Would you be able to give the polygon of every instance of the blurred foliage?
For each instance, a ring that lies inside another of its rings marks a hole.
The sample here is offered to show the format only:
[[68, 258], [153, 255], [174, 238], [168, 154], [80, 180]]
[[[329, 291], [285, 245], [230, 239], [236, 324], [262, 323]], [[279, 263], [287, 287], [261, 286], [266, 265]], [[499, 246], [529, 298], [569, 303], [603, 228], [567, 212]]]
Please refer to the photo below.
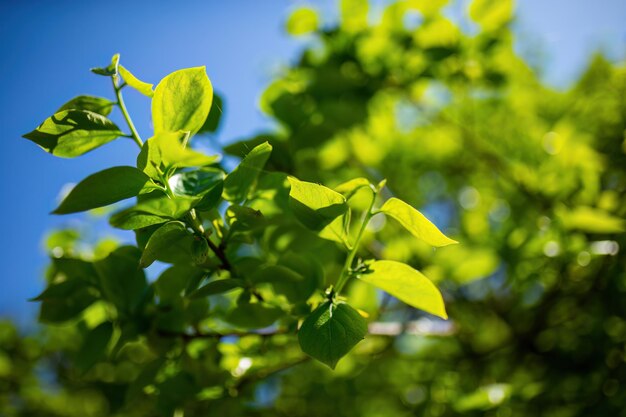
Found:
[[[230, 145], [224, 150], [238, 157], [268, 139], [273, 148], [267, 168], [333, 186], [361, 176], [374, 183], [387, 178], [387, 197], [396, 196], [418, 207], [462, 244], [433, 250], [405, 233], [396, 222], [373, 222], [365, 233], [363, 255], [403, 261], [421, 270], [442, 289], [452, 325], [447, 327], [357, 281], [347, 289], [352, 303], [382, 324], [392, 325], [391, 331], [373, 332], [332, 371], [314, 362], [304, 362], [293, 334], [231, 336], [208, 338], [167, 338], [154, 331], [123, 346], [90, 346], [88, 352], [109, 350], [106, 356], [84, 357], [89, 334], [111, 315], [110, 305], [94, 303], [69, 325], [48, 327], [41, 336], [20, 337], [10, 324], [0, 326], [0, 409], [5, 416], [135, 416], [162, 415], [347, 416], [626, 416], [626, 161], [626, 70], [597, 55], [571, 89], [559, 92], [541, 83], [534, 71], [514, 51], [510, 25], [514, 6], [508, 1], [475, 0], [470, 4], [471, 30], [463, 30], [445, 16], [446, 1], [409, 0], [390, 3], [376, 19], [369, 18], [367, 1], [343, 0], [339, 24], [326, 26], [311, 8], [296, 11], [286, 25], [292, 34], [309, 36], [310, 42], [297, 61], [276, 78], [262, 95], [260, 108], [279, 123], [277, 129]], [[278, 223], [275, 233], [281, 239], [266, 238], [279, 251], [311, 252], [316, 265], [304, 265], [302, 258], [277, 261], [311, 271], [323, 266], [326, 277], [338, 273], [342, 260], [333, 242], [310, 239], [307, 230], [285, 234]], [[54, 233], [48, 241], [54, 258], [72, 253], [86, 260], [99, 260], [112, 251], [111, 243], [88, 246], [77, 233], [67, 230]], [[163, 298], [158, 311], [160, 329], [180, 329], [180, 311], [184, 311], [185, 323], [194, 322], [208, 307], [197, 301]], [[260, 180], [253, 206], [267, 216], [286, 198], [271, 185], [283, 178], [269, 173]], [[184, 290], [173, 272], [154, 284], [161, 295]], [[53, 260], [49, 279], [61, 269], [79, 271], [81, 265], [62, 265]], [[239, 260], [240, 269], [259, 268], [254, 260]], [[211, 312], [224, 308], [220, 298], [211, 298]], [[358, 208], [367, 204], [357, 193], [351, 203]], [[129, 329], [114, 328], [114, 340]], [[90, 296], [88, 292], [74, 302], [78, 305]], [[300, 297], [283, 288], [285, 297]], [[81, 371], [81, 363], [95, 366]]]

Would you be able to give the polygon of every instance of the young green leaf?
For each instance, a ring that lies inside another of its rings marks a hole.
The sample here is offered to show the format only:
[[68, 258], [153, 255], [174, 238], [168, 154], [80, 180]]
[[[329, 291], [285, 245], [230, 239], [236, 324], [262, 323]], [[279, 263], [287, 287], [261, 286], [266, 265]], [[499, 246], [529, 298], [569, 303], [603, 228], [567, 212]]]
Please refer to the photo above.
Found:
[[368, 271], [359, 275], [358, 278], [387, 292], [397, 298], [413, 307], [420, 309], [445, 319], [448, 317], [445, 308], [444, 302], [441, 293], [431, 281], [418, 271], [403, 263], [392, 261], [383, 260], [371, 262], [368, 266]]
[[213, 89], [210, 81], [206, 74], [206, 67], [197, 67], [177, 71], [165, 77], [156, 87], [152, 102], [152, 115], [155, 135], [162, 132], [188, 131], [192, 136], [202, 127], [209, 113], [213, 97]]
[[115, 124], [100, 114], [91, 111], [81, 110], [64, 110], [48, 118], [36, 129], [22, 136], [32, 141], [48, 152], [56, 156], [68, 158], [79, 156], [111, 141], [123, 134]]
[[93, 112], [105, 116], [110, 114], [115, 104], [111, 101], [105, 98], [86, 95], [81, 95], [72, 99], [59, 108], [56, 113], [66, 110], [84, 110]]
[[149, 97], [153, 97], [154, 93], [152, 89], [153, 85], [142, 81], [138, 79], [129, 71], [121, 65], [119, 65], [118, 70], [120, 75], [126, 83], [126, 84], [140, 92], [140, 93]]
[[299, 342], [302, 350], [309, 355], [334, 369], [338, 361], [350, 351], [356, 344], [362, 340], [367, 332], [367, 324], [364, 318], [354, 309], [344, 302], [334, 303], [330, 301], [326, 301], [310, 314], [304, 321], [298, 333]]
[[65, 214], [79, 212], [109, 205], [122, 200], [137, 196], [137, 195], [154, 190], [156, 188], [152, 183], [149, 177], [134, 167], [124, 166], [109, 168], [89, 176], [75, 186], [65, 198], [56, 210], [53, 211], [54, 214]]
[[348, 208], [345, 198], [339, 193], [321, 185], [313, 183], [301, 181], [293, 177], [288, 177], [291, 186], [290, 195], [290, 206], [296, 218], [308, 228], [316, 231], [320, 231], [330, 224], [332, 221], [346, 212]]
[[107, 67], [99, 68], [91, 68], [91, 72], [99, 75], [106, 76], [112, 76], [117, 75], [118, 71], [119, 62], [120, 54], [116, 54], [112, 57], [111, 62]]
[[88, 333], [74, 359], [74, 362], [78, 369], [84, 372], [88, 370], [92, 367], [104, 356], [105, 352], [113, 333], [113, 327], [111, 322], [103, 322]]
[[155, 261], [161, 259], [169, 252], [180, 250], [190, 255], [191, 244], [193, 241], [193, 236], [187, 229], [184, 223], [177, 221], [171, 221], [162, 226], [154, 232], [148, 241], [140, 259], [140, 266], [144, 268], [148, 267]]
[[220, 279], [212, 281], [193, 292], [188, 296], [193, 299], [205, 297], [213, 295], [225, 293], [233, 290], [239, 288], [243, 288], [246, 282], [240, 279], [232, 278], [228, 278], [226, 279]]
[[226, 177], [224, 185], [224, 190], [223, 194], [225, 199], [234, 203], [241, 203], [246, 199], [252, 187], [270, 156], [273, 147], [267, 142], [265, 142], [252, 149], [242, 161], [237, 168]]
[[403, 201], [396, 198], [390, 198], [381, 207], [380, 211], [395, 219], [407, 230], [416, 237], [422, 240], [432, 246], [439, 247], [450, 245], [458, 242], [447, 237], [432, 223], [420, 212]]
[[162, 132], [147, 140], [144, 144], [137, 158], [137, 167], [152, 178], [159, 179], [162, 173], [176, 168], [195, 167], [200, 167], [213, 164], [219, 160], [217, 155], [210, 156], [190, 149], [182, 144], [184, 133], [178, 132]]
[[359, 189], [365, 187], [370, 187], [371, 183], [366, 178], [360, 177], [345, 182], [339, 185], [334, 188], [336, 192], [343, 194], [348, 201]]

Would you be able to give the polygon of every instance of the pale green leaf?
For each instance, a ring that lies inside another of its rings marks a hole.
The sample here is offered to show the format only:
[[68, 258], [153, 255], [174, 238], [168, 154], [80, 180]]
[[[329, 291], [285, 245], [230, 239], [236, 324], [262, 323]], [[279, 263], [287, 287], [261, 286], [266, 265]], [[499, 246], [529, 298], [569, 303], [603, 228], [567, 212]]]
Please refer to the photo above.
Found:
[[291, 187], [289, 195], [290, 197], [289, 204], [296, 218], [308, 228], [319, 232], [340, 216], [346, 212], [348, 208], [345, 198], [339, 193], [321, 185], [313, 183], [298, 180], [294, 177], [288, 177]]
[[385, 202], [380, 211], [396, 220], [412, 234], [416, 237], [422, 240], [432, 246], [439, 247], [450, 245], [458, 242], [447, 237], [432, 223], [420, 212], [403, 201], [396, 198], [391, 198]]
[[411, 306], [425, 311], [445, 319], [447, 319], [444, 302], [440, 292], [434, 284], [420, 272], [401, 262], [381, 260], [368, 264], [368, 271], [357, 276], [358, 278], [383, 290]]
[[140, 92], [140, 93], [149, 97], [153, 97], [154, 93], [152, 89], [153, 85], [142, 81], [138, 79], [129, 71], [120, 64], [118, 67], [119, 74], [123, 79], [126, 83], [126, 84]]
[[156, 87], [152, 102], [152, 115], [155, 135], [161, 132], [187, 131], [194, 135], [203, 125], [210, 111], [213, 95], [213, 89], [210, 81], [207, 76], [205, 67], [196, 67], [176, 71], [164, 78]]
[[286, 23], [286, 29], [289, 34], [296, 36], [306, 35], [317, 30], [319, 23], [318, 13], [314, 9], [307, 7], [303, 7], [294, 11], [289, 17]]

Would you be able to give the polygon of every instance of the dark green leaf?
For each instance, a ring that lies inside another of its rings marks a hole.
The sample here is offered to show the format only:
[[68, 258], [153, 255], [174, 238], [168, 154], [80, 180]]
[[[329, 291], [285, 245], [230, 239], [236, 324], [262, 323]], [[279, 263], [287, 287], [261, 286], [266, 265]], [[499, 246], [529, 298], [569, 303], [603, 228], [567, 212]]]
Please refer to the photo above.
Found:
[[77, 368], [84, 372], [90, 369], [94, 365], [103, 357], [105, 353], [113, 332], [113, 325], [109, 322], [103, 322], [88, 333], [83, 341], [80, 349], [77, 353], [74, 361]]
[[212, 133], [216, 131], [219, 127], [220, 121], [223, 115], [224, 108], [223, 101], [220, 95], [214, 93], [213, 98], [213, 102], [209, 113], [203, 125], [198, 132], [198, 134]]
[[177, 221], [173, 221], [165, 224], [154, 232], [148, 241], [141, 257], [140, 264], [143, 268], [150, 266], [155, 260], [171, 259], [171, 254], [179, 252], [191, 257], [191, 246], [194, 240], [193, 234], [188, 231], [184, 223]]
[[133, 314], [139, 306], [147, 290], [147, 283], [145, 275], [139, 264], [141, 253], [136, 247], [128, 246], [124, 246], [117, 249], [104, 259], [93, 264], [100, 279], [100, 286], [102, 290], [104, 298], [116, 305], [118, 309], [127, 314]]
[[56, 156], [70, 158], [78, 156], [90, 151], [111, 141], [123, 134], [115, 124], [105, 117], [97, 113], [84, 110], [64, 110], [47, 119], [36, 129], [22, 136], [34, 142], [48, 152]]
[[356, 344], [362, 340], [367, 332], [367, 324], [364, 318], [354, 309], [345, 303], [334, 303], [327, 301], [321, 305], [305, 319], [298, 333], [299, 344], [304, 352], [334, 369], [338, 361], [350, 351]]
[[74, 318], [97, 299], [91, 286], [86, 282], [79, 280], [71, 280], [56, 284], [53, 284], [37, 298], [43, 300], [40, 311], [39, 317], [39, 321], [45, 323], [60, 323]]
[[204, 211], [210, 210], [216, 207], [220, 200], [223, 189], [224, 179], [225, 176], [223, 171], [215, 168], [206, 168], [202, 169], [183, 172], [176, 174], [170, 178], [169, 183], [170, 187], [175, 195], [188, 197], [196, 199], [193, 206], [198, 209]]
[[161, 275], [160, 275], [155, 284], [156, 293], [162, 303], [169, 303], [181, 296], [182, 293], [192, 281], [197, 281], [206, 276], [206, 274], [203, 270], [190, 265], [175, 265], [165, 270]]
[[247, 328], [262, 328], [270, 326], [279, 318], [283, 315], [283, 311], [277, 307], [262, 302], [252, 303], [243, 302], [229, 312], [226, 317], [226, 321], [238, 327]]
[[141, 193], [156, 189], [149, 177], [134, 167], [126, 166], [120, 166], [107, 169], [91, 175], [82, 181], [74, 187], [61, 203], [58, 208], [53, 211], [54, 214], [65, 214], [79, 212], [109, 205], [122, 200], [136, 196]]
[[188, 296], [191, 298], [199, 298], [227, 292], [238, 288], [242, 288], [245, 286], [245, 282], [243, 280], [234, 278], [229, 278], [225, 279], [221, 279], [213, 281], [201, 287], [197, 290], [193, 292]]

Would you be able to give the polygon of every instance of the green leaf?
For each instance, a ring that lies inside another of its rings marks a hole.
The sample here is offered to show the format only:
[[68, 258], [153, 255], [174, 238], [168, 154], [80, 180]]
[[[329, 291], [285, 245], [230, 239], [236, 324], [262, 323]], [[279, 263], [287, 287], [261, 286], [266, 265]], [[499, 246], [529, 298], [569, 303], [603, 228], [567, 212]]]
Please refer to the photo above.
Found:
[[212, 105], [209, 113], [204, 123], [198, 132], [198, 134], [207, 134], [215, 132], [218, 130], [220, 123], [224, 110], [224, 106], [222, 97], [218, 94], [214, 92]]
[[197, 170], [181, 172], [172, 176], [168, 181], [171, 189], [175, 195], [198, 199], [194, 206], [201, 210], [207, 211], [217, 206], [222, 194], [225, 175], [222, 170], [213, 168], [206, 168]]
[[103, 322], [88, 333], [74, 359], [74, 363], [81, 371], [85, 372], [95, 365], [104, 355], [113, 333], [113, 325], [109, 322]]
[[251, 329], [268, 327], [284, 314], [280, 308], [261, 302], [256, 303], [243, 303], [228, 312], [225, 318], [226, 321], [238, 327]]
[[52, 284], [39, 296], [35, 299], [42, 301], [39, 316], [39, 321], [43, 323], [60, 323], [74, 318], [90, 305], [97, 300], [92, 287], [85, 281], [73, 279], [56, 284]]
[[251, 150], [234, 171], [229, 174], [225, 179], [223, 196], [227, 200], [236, 203], [241, 203], [246, 199], [252, 187], [270, 156], [272, 150], [272, 146], [268, 142], [264, 142]]
[[191, 247], [191, 258], [195, 264], [200, 265], [204, 264], [208, 260], [209, 256], [209, 247], [207, 242], [205, 238], [196, 236], [192, 242]]
[[155, 289], [161, 303], [170, 303], [180, 297], [183, 291], [188, 288], [188, 285], [194, 281], [199, 281], [207, 275], [205, 271], [199, 268], [189, 265], [175, 265], [163, 271], [155, 283]]
[[348, 181], [343, 183], [339, 185], [334, 188], [336, 192], [343, 194], [348, 201], [359, 189], [366, 187], [371, 187], [371, 183], [365, 178], [360, 177]]
[[106, 67], [100, 68], [91, 68], [91, 72], [99, 75], [106, 76], [112, 76], [117, 75], [118, 71], [119, 62], [120, 54], [116, 54], [112, 56], [111, 64]]
[[304, 35], [317, 30], [319, 23], [318, 15], [314, 9], [306, 7], [302, 7], [294, 11], [289, 17], [286, 24], [286, 29], [289, 34], [296, 36]]
[[313, 183], [301, 181], [293, 177], [288, 177], [291, 187], [289, 195], [290, 197], [290, 206], [297, 219], [307, 227], [315, 231], [320, 231], [330, 224], [334, 220], [346, 212], [348, 208], [345, 198], [339, 193], [321, 185]]
[[56, 113], [66, 110], [81, 110], [90, 111], [105, 116], [109, 115], [111, 112], [115, 103], [105, 98], [86, 95], [81, 95], [72, 99], [59, 108]]
[[193, 135], [202, 127], [210, 111], [213, 97], [213, 89], [210, 81], [206, 74], [206, 67], [197, 67], [177, 71], [165, 77], [156, 87], [152, 102], [152, 116], [155, 134], [162, 132], [188, 131]]
[[154, 261], [162, 259], [170, 253], [174, 251], [182, 251], [185, 253], [190, 254], [191, 245], [193, 241], [193, 234], [188, 231], [184, 223], [177, 221], [172, 221], [163, 225], [153, 233], [147, 243], [140, 260], [140, 266], [145, 268], [151, 265]]
[[147, 140], [144, 144], [137, 158], [137, 167], [153, 179], [160, 179], [165, 172], [179, 168], [194, 167], [199, 167], [213, 164], [219, 160], [219, 156], [210, 156], [190, 149], [182, 144], [184, 133], [180, 132], [162, 132]]
[[298, 333], [298, 337], [301, 348], [305, 353], [334, 369], [338, 361], [344, 356], [358, 343], [362, 340], [367, 332], [367, 324], [364, 318], [354, 309], [344, 302], [334, 303], [330, 301], [326, 301], [310, 314], [304, 321]]
[[381, 207], [380, 211], [395, 219], [407, 230], [416, 237], [422, 240], [432, 246], [439, 247], [450, 245], [458, 242], [447, 237], [432, 223], [420, 212], [403, 201], [396, 198], [390, 198]]
[[220, 279], [210, 282], [207, 284], [192, 292], [188, 297], [195, 299], [228, 292], [236, 289], [245, 287], [245, 281], [240, 279], [232, 278], [228, 278], [226, 279]]
[[140, 92], [140, 93], [149, 97], [153, 97], [154, 93], [152, 89], [153, 85], [142, 81], [138, 79], [129, 71], [121, 65], [119, 65], [118, 70], [120, 75], [126, 83], [126, 84]]
[[141, 251], [135, 247], [131, 246], [123, 246], [115, 250], [106, 258], [100, 261], [95, 262], [94, 265], [100, 279], [100, 285], [104, 298], [114, 304], [118, 309], [121, 312], [131, 315], [136, 312], [146, 294], [148, 287], [144, 271], [140, 267], [139, 262], [141, 255]]
[[100, 114], [91, 111], [81, 110], [64, 110], [47, 119], [36, 129], [22, 136], [32, 141], [48, 152], [56, 156], [70, 158], [84, 154], [113, 140], [123, 134], [115, 124]]
[[112, 226], [126, 230], [134, 230], [165, 222], [169, 220], [176, 220], [182, 217], [192, 208], [193, 200], [180, 198], [172, 199], [162, 195], [162, 197], [150, 199], [127, 209], [122, 210], [112, 215], [109, 222]]
[[368, 264], [368, 271], [359, 275], [358, 278], [385, 291], [409, 305], [440, 317], [444, 319], [448, 317], [446, 312], [444, 302], [441, 293], [433, 283], [421, 273], [407, 265], [400, 262], [383, 260], [373, 262]]
[[142, 193], [154, 190], [155, 188], [148, 176], [134, 167], [124, 166], [109, 168], [89, 176], [75, 186], [64, 199], [57, 209], [52, 212], [55, 214], [65, 214], [79, 212], [109, 205], [128, 198], [134, 197]]

